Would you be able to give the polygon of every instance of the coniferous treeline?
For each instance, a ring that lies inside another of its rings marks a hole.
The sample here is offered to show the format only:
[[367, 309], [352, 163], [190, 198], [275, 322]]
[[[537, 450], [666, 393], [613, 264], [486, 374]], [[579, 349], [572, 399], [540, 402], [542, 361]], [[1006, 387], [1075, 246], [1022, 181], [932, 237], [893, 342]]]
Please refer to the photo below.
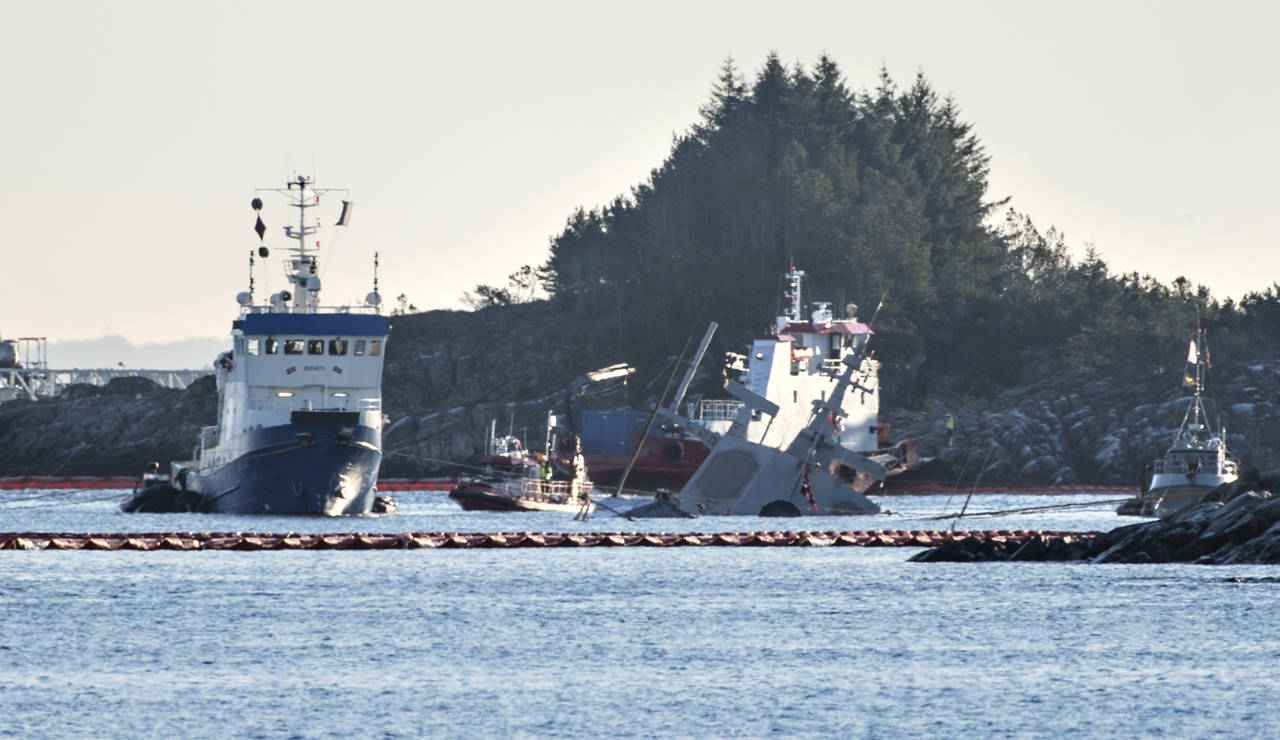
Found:
[[721, 322], [720, 346], [737, 347], [778, 313], [779, 277], [791, 263], [809, 272], [808, 298], [861, 305], [861, 319], [869, 319], [882, 295], [887, 297], [876, 324], [878, 354], [891, 369], [885, 380], [891, 403], [917, 403], [939, 385], [981, 394], [1053, 372], [1139, 373], [1172, 361], [1199, 314], [1221, 356], [1240, 360], [1275, 353], [1280, 327], [1280, 286], [1224, 304], [1182, 278], [1169, 287], [1140, 274], [1113, 275], [1092, 247], [1082, 260], [1071, 260], [1061, 233], [1039, 231], [1028, 218], [987, 197], [988, 155], [953, 100], [940, 97], [922, 74], [902, 89], [883, 70], [874, 90], [853, 92], [834, 61], [824, 54], [812, 68], [787, 67], [772, 53], [749, 85], [728, 60], [696, 125], [673, 142], [671, 153], [645, 182], [601, 209], [577, 210], [551, 245], [550, 259], [538, 270], [545, 290], [570, 315], [612, 318], [608, 340], [629, 362], [656, 367], [710, 320]]

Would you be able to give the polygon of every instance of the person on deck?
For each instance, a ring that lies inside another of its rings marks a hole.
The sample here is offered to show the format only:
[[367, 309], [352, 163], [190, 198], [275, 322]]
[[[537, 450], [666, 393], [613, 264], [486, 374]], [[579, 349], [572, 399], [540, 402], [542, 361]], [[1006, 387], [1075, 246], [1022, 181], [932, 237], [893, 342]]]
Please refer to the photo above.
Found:
[[586, 493], [586, 488], [587, 474], [585, 460], [581, 448], [581, 442], [580, 438], [575, 438], [575, 451], [572, 461], [572, 470], [571, 497], [575, 500], [584, 500]]

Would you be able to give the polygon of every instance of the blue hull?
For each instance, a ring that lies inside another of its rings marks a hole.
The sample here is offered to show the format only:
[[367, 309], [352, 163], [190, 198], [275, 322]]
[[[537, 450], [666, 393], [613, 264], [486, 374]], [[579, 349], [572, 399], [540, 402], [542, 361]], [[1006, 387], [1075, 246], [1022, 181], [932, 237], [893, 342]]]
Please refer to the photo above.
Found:
[[185, 487], [204, 495], [203, 511], [218, 513], [290, 515], [294, 514], [339, 516], [368, 514], [372, 507], [381, 456], [380, 433], [366, 426], [345, 427], [337, 423], [293, 423], [250, 431], [249, 447], [252, 451], [220, 467], [200, 474], [188, 473]]

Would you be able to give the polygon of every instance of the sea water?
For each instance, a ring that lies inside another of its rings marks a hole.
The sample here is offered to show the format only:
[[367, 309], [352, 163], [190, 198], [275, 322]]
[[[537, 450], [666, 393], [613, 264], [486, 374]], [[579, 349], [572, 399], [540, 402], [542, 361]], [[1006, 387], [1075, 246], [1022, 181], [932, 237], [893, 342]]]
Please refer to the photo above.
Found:
[[[917, 548], [620, 548], [477, 550], [189, 552], [0, 551], [0, 734], [17, 736], [174, 737], [365, 737], [587, 735], [939, 737], [1266, 736], [1280, 728], [1280, 569], [1263, 566], [1103, 565], [1044, 563], [918, 564], [905, 561]], [[899, 513], [871, 517], [630, 521], [600, 517], [580, 523], [563, 514], [466, 514], [438, 493], [401, 493], [399, 515], [356, 519], [222, 517], [209, 515], [124, 515], [114, 509], [123, 492], [0, 492], [0, 531], [741, 531], [751, 529], [935, 529], [951, 525], [932, 518], [961, 507], [945, 497], [886, 497], [878, 502]], [[1133, 521], [1116, 518], [1107, 497], [977, 496], [957, 529], [1103, 529]]]

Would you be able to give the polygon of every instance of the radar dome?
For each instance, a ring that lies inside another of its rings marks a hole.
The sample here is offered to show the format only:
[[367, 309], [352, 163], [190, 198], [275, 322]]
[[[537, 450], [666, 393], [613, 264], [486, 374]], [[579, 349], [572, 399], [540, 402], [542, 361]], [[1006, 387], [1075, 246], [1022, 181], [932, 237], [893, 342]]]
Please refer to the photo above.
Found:
[[321, 283], [319, 277], [313, 276], [307, 279], [306, 288], [311, 291], [315, 292], [321, 290]]
[[248, 291], [243, 291], [237, 294], [236, 299], [237, 303], [242, 306], [249, 306], [252, 300], [251, 295]]
[[382, 299], [379, 293], [375, 292], [370, 292], [366, 297], [366, 303], [371, 306], [376, 306], [380, 305]]

